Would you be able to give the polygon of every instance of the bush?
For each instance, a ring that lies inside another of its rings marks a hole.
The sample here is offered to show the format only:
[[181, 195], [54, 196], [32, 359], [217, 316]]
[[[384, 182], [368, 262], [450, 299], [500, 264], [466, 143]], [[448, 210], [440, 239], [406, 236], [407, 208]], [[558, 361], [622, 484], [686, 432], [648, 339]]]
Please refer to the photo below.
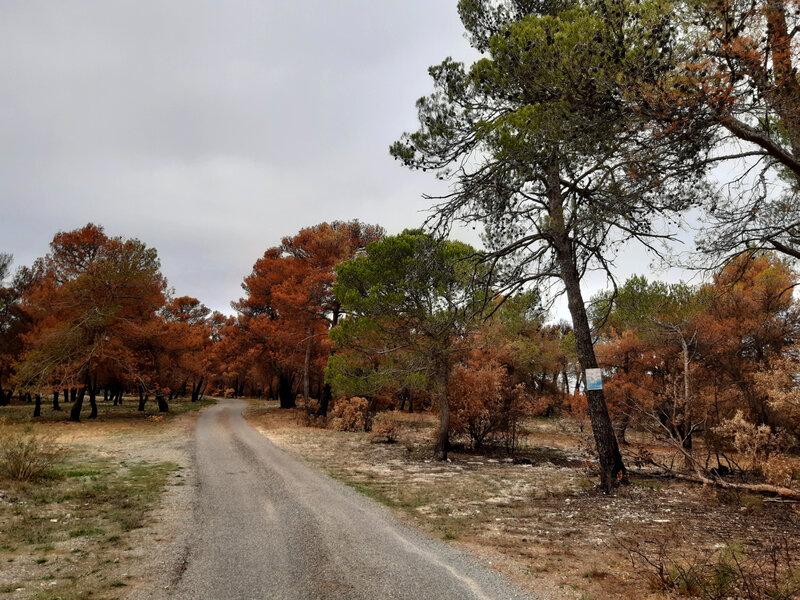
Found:
[[474, 448], [479, 448], [486, 442], [493, 439], [498, 439], [503, 442], [508, 452], [513, 452], [515, 448], [520, 420], [529, 408], [529, 401], [521, 386], [511, 387], [506, 369], [495, 360], [482, 364], [460, 365], [454, 368], [449, 387], [451, 418], [451, 431], [455, 434], [468, 435]]
[[765, 424], [757, 425], [748, 421], [740, 410], [733, 417], [724, 421], [712, 430], [714, 440], [721, 449], [728, 451], [732, 450], [738, 453], [743, 470], [748, 469], [754, 473], [764, 476], [770, 483], [790, 487], [796, 479], [794, 462], [786, 454], [795, 444], [794, 436], [782, 429], [774, 429]]
[[331, 428], [340, 431], [347, 431], [351, 432], [362, 431], [367, 431], [371, 430], [372, 420], [369, 410], [369, 401], [364, 398], [358, 397], [354, 397], [347, 399], [341, 399], [336, 401], [332, 410], [330, 410], [328, 422]]
[[399, 433], [399, 425], [394, 419], [390, 413], [380, 413], [374, 419], [370, 437], [370, 441], [374, 443], [396, 443]]
[[13, 428], [3, 424], [0, 428], [0, 477], [21, 481], [30, 481], [42, 477], [47, 471], [58, 459], [60, 450], [51, 437], [38, 433], [31, 424], [21, 428]]

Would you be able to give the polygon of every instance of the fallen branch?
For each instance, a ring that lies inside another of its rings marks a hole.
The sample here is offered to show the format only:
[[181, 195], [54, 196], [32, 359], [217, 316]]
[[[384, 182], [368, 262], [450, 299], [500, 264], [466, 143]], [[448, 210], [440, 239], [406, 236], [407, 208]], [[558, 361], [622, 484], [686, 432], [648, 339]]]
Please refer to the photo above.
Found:
[[673, 475], [677, 478], [707, 485], [712, 485], [728, 489], [734, 489], [763, 494], [773, 494], [786, 499], [800, 500], [800, 490], [767, 484], [753, 484], [729, 482], [717, 477], [710, 478], [698, 473], [694, 476], [690, 475], [685, 475], [677, 473]]
[[718, 477], [709, 477], [697, 472], [693, 475], [681, 473], [665, 469], [663, 465], [651, 461], [652, 465], [662, 469], [661, 476], [697, 483], [719, 487], [726, 489], [733, 489], [762, 494], [772, 494], [784, 499], [788, 499], [794, 501], [800, 501], [800, 490], [767, 484], [753, 484], [729, 482]]

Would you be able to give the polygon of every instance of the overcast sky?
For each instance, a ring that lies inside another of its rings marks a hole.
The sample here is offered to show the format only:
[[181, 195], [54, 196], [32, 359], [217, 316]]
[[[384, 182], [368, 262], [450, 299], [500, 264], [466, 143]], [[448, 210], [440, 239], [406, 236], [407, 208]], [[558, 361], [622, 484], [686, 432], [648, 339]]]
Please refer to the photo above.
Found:
[[[305, 226], [336, 219], [380, 223], [391, 233], [422, 223], [428, 205], [421, 193], [439, 191], [431, 174], [411, 173], [388, 155], [388, 144], [416, 126], [415, 100], [432, 89], [426, 68], [450, 55], [461, 60], [473, 58], [456, 13], [456, 0], [182, 1], [2, 1], [0, 13], [0, 251], [13, 252], [17, 266], [44, 254], [54, 234], [93, 222], [104, 226], [108, 234], [137, 237], [159, 250], [163, 272], [179, 295], [194, 295], [213, 309], [230, 312], [230, 301], [241, 296], [241, 281], [264, 250]], [[638, 271], [645, 270], [648, 260], [640, 256]]]

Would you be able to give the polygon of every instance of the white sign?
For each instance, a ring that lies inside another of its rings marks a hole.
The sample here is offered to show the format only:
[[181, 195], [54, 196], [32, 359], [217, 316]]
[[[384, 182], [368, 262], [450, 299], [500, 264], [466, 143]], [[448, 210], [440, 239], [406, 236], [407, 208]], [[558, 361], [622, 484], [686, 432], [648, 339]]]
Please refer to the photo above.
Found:
[[586, 389], [590, 391], [595, 390], [602, 390], [602, 369], [596, 368], [586, 369], [585, 373], [586, 379]]

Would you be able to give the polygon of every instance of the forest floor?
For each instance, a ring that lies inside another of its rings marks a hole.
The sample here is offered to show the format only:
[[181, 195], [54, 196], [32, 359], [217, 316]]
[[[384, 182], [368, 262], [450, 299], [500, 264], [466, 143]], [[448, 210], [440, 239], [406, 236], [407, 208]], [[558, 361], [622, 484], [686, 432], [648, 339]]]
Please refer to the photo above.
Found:
[[[57, 453], [58, 459], [41, 480], [30, 482], [0, 481], [0, 598], [47, 600], [107, 599], [128, 597], [131, 592], [162, 589], [175, 575], [169, 571], [177, 562], [178, 543], [192, 508], [193, 473], [189, 446], [198, 409], [211, 403], [172, 402], [170, 415], [155, 414], [153, 405], [142, 415], [131, 398], [119, 407], [100, 402], [98, 420], [69, 423], [65, 414], [44, 409], [35, 429]], [[30, 405], [4, 407], [0, 413], [3, 418], [2, 434], [23, 433]]]
[[800, 592], [800, 570], [788, 581], [785, 569], [797, 567], [800, 560], [800, 504], [773, 502], [761, 496], [728, 492], [639, 472], [611, 496], [595, 490], [596, 477], [585, 449], [591, 443], [590, 434], [555, 420], [535, 420], [528, 423], [515, 461], [499, 451], [480, 453], [464, 450], [451, 453], [449, 462], [437, 462], [430, 457], [436, 416], [428, 414], [391, 413], [400, 430], [396, 444], [371, 443], [367, 433], [350, 433], [305, 426], [302, 410], [280, 410], [273, 402], [253, 402], [244, 416], [276, 445], [389, 507], [423, 530], [478, 555], [522, 586], [551, 598], [626, 599], [665, 598], [669, 592], [722, 597], [739, 580], [765, 594], [772, 584], [798, 587], [796, 592], [784, 587], [788, 599]]

